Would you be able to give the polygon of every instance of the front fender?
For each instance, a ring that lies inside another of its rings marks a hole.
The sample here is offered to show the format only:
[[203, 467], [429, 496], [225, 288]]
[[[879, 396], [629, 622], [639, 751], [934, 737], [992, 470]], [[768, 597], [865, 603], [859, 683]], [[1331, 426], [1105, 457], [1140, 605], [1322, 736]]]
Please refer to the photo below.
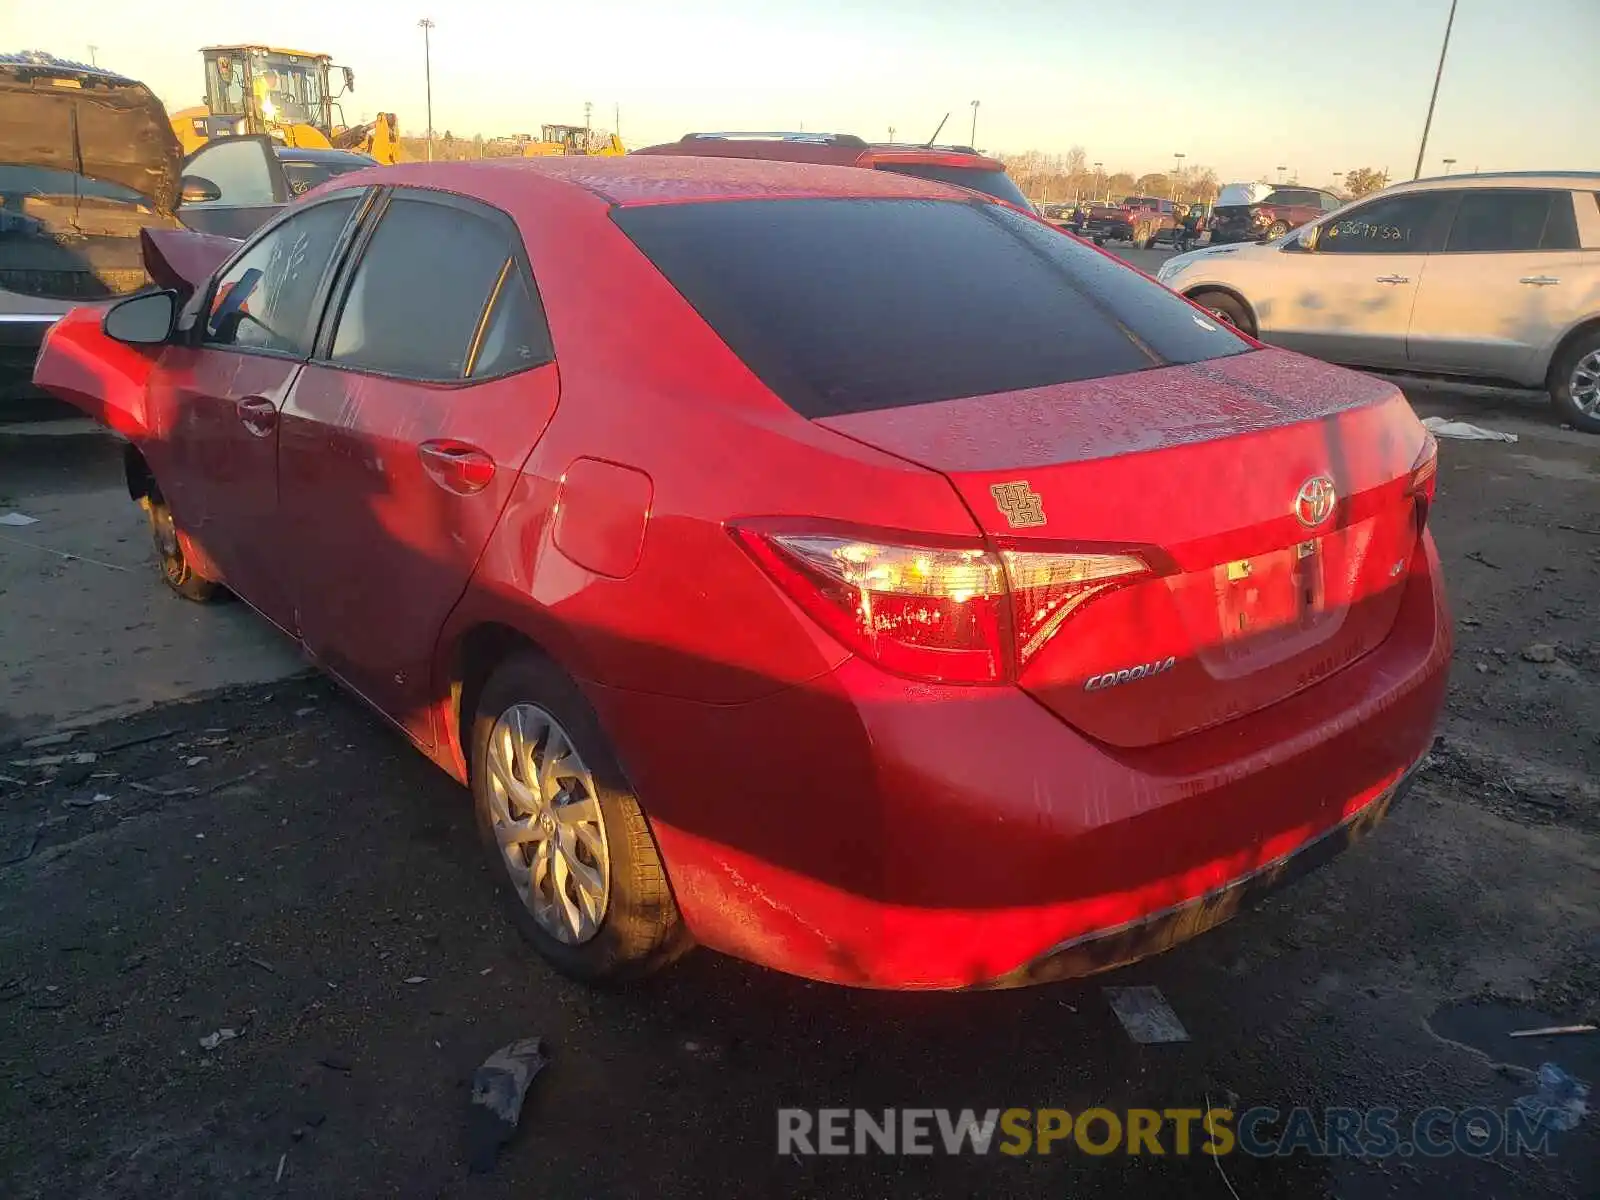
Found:
[[39, 388], [83, 411], [88, 417], [141, 444], [152, 434], [148, 400], [148, 380], [160, 354], [161, 347], [140, 348], [120, 343], [107, 336], [102, 329], [103, 309], [81, 306], [70, 311], [48, 331], [34, 366], [33, 382]]

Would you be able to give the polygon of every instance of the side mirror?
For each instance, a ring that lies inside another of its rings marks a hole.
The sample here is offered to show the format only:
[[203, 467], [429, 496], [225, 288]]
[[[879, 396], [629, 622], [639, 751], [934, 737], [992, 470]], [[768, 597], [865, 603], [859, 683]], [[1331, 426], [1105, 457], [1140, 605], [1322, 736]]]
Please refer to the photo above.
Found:
[[185, 204], [207, 203], [222, 199], [221, 189], [214, 182], [204, 177], [192, 175], [184, 175], [181, 180], [180, 203]]
[[131, 297], [114, 305], [106, 311], [102, 324], [103, 330], [108, 337], [123, 343], [133, 345], [158, 345], [166, 343], [172, 334], [178, 310], [178, 296], [173, 290], [160, 290]]
[[353, 70], [347, 66], [341, 68], [344, 82], [344, 90], [348, 92], [353, 92], [354, 88], [354, 77]]

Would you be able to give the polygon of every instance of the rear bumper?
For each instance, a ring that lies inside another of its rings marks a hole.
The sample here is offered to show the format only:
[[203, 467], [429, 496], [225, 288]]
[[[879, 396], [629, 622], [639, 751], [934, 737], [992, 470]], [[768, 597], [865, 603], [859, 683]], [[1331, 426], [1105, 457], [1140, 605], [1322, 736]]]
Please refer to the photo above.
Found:
[[1436, 553], [1429, 538], [1419, 548], [1390, 638], [1357, 663], [1263, 712], [1147, 750], [1115, 750], [1081, 736], [1018, 689], [950, 688], [898, 680], [855, 658], [815, 681], [747, 705], [710, 706], [598, 687], [588, 689], [652, 821], [681, 913], [705, 945], [791, 973], [857, 987], [934, 989], [1013, 986], [1101, 970], [1161, 950], [1221, 922], [1269, 889], [1326, 860], [1383, 817], [1430, 744], [1445, 695], [1451, 639]]
[[1255, 905], [1269, 895], [1328, 863], [1375, 828], [1410, 791], [1420, 759], [1395, 783], [1331, 829], [1293, 851], [1210, 892], [1113, 929], [1099, 931], [1059, 944], [1015, 971], [988, 984], [994, 988], [1019, 987], [1093, 974], [1125, 965], [1166, 950], [1219, 925]]

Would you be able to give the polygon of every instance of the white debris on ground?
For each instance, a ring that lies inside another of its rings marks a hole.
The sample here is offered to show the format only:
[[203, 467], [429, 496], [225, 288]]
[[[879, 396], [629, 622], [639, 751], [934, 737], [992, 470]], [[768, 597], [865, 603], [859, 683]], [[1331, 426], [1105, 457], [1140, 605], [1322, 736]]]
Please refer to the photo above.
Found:
[[1506, 432], [1488, 429], [1465, 422], [1435, 416], [1424, 419], [1422, 424], [1437, 437], [1450, 438], [1460, 440], [1486, 440], [1513, 443], [1518, 442], [1518, 435]]

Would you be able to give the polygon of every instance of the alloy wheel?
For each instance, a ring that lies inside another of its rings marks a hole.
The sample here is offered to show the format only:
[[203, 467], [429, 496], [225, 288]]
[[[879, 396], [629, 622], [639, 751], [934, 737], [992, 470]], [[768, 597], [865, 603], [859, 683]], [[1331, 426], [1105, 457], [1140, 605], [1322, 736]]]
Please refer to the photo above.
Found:
[[1585, 416], [1600, 417], [1600, 348], [1580, 359], [1574, 366], [1569, 383], [1569, 392], [1574, 406]]
[[575, 945], [587, 942], [599, 932], [610, 899], [611, 868], [607, 837], [593, 778], [564, 727], [549, 712], [533, 704], [517, 704], [502, 712], [490, 734], [487, 748], [488, 796], [494, 834], [516, 893], [541, 928], [562, 943]]

